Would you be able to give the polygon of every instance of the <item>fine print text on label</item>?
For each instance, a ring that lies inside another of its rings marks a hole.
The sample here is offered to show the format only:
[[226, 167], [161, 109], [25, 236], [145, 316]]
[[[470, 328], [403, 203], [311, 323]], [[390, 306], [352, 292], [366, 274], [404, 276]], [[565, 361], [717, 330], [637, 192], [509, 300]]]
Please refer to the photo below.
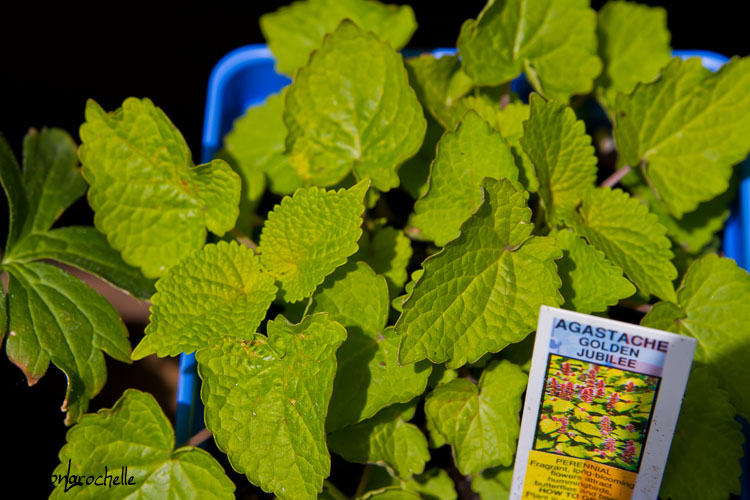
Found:
[[511, 499], [641, 500], [657, 498], [660, 484], [696, 344], [695, 339], [643, 327], [545, 306], [541, 309], [511, 490]]

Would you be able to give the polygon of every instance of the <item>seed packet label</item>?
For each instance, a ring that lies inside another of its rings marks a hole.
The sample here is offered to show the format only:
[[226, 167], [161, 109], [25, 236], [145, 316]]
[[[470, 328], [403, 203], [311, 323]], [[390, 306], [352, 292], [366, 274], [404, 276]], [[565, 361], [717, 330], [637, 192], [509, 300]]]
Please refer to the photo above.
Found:
[[511, 490], [510, 499], [644, 500], [657, 498], [662, 477], [696, 346], [696, 339], [640, 326], [544, 306], [540, 312]]

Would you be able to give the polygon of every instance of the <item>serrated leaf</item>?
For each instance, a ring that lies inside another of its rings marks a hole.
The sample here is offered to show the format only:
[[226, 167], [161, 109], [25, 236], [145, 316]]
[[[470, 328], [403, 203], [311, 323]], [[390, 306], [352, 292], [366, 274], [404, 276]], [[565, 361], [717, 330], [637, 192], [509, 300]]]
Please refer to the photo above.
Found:
[[283, 299], [289, 302], [296, 302], [311, 295], [320, 283], [358, 249], [357, 243], [361, 234], [361, 217], [364, 211], [363, 200], [370, 181], [364, 180], [347, 190], [329, 191], [314, 187], [297, 190], [293, 197], [285, 197], [269, 214], [260, 237], [259, 251], [261, 255], [261, 262], [271, 275], [280, 282]]
[[516, 184], [518, 177], [518, 171], [508, 145], [500, 134], [495, 131], [471, 109], [466, 114], [454, 132], [446, 132], [438, 144], [437, 157], [431, 166], [428, 191], [415, 203], [415, 213], [410, 223], [420, 229], [422, 237], [432, 240], [440, 247], [457, 236], [462, 223], [473, 213], [482, 202], [481, 181], [484, 177], [505, 178]]
[[450, 110], [455, 102], [470, 91], [474, 83], [462, 70], [458, 55], [446, 55], [439, 57], [430, 54], [423, 55], [405, 60], [409, 74], [409, 80], [423, 106], [427, 109], [438, 122], [445, 127], [450, 120]]
[[711, 199], [727, 190], [732, 172], [732, 166], [746, 157], [750, 151], [750, 136], [746, 132], [750, 127], [750, 94], [746, 90], [750, 84], [750, 58], [734, 59], [713, 74], [701, 66], [700, 60], [695, 58], [687, 61], [674, 59], [662, 70], [660, 78], [653, 83], [637, 85], [631, 95], [618, 95], [615, 104], [615, 139], [623, 161], [633, 166], [645, 161], [645, 175], [668, 210], [678, 218], [694, 210], [700, 203]]
[[671, 57], [670, 42], [670, 33], [667, 27], [667, 11], [660, 7], [651, 7], [632, 2], [618, 1], [608, 1], [598, 13], [598, 52], [603, 64], [603, 71], [595, 83], [596, 91], [599, 98], [609, 110], [613, 109], [617, 92], [630, 92], [638, 82], [649, 82], [657, 77], [661, 68], [668, 63]]
[[739, 422], [734, 419], [734, 409], [730, 403], [728, 394], [717, 386], [717, 382], [706, 369], [700, 366], [694, 366], [690, 375], [661, 485], [660, 497], [690, 500], [714, 500], [726, 499], [731, 494], [740, 494], [739, 476], [742, 472], [739, 461], [743, 454], [742, 444], [744, 440]]
[[[324, 38], [321, 48], [312, 55], [308, 64], [297, 73], [285, 96], [284, 121], [289, 131], [286, 141], [290, 161], [298, 174], [305, 182], [323, 186], [329, 186], [341, 181], [352, 169], [358, 178], [370, 177], [374, 186], [383, 192], [400, 185], [396, 169], [420, 149], [427, 125], [421, 107], [409, 83], [401, 56], [371, 32], [365, 32], [348, 20], [344, 20], [334, 33]], [[340, 93], [342, 88], [348, 89], [346, 93]]]
[[456, 500], [457, 496], [453, 481], [445, 470], [438, 468], [432, 468], [403, 482], [399, 479], [390, 475], [385, 467], [373, 466], [370, 473], [367, 483], [366, 490], [380, 490], [389, 487], [397, 487], [403, 484], [403, 488], [418, 493], [420, 498], [424, 500]]
[[446, 130], [450, 131], [454, 131], [468, 111], [472, 110], [493, 127], [496, 127], [497, 121], [497, 114], [500, 109], [499, 102], [486, 92], [481, 91], [477, 94], [473, 94], [460, 98], [450, 110], [449, 118], [446, 124]]
[[[284, 154], [287, 131], [282, 118], [284, 101], [282, 94], [272, 94], [261, 105], [249, 107], [242, 116], [235, 121], [232, 129], [224, 138], [225, 149], [236, 159], [244, 184], [245, 178], [252, 179], [259, 170], [267, 177], [270, 191], [281, 196], [291, 194], [303, 183]], [[242, 188], [246, 198], [248, 186]]]
[[87, 187], [78, 167], [77, 152], [76, 145], [67, 133], [59, 129], [45, 129], [40, 132], [33, 130], [25, 136], [23, 146], [23, 182], [29, 206], [29, 212], [25, 217], [24, 233], [46, 231], [73, 202], [83, 195]]
[[130, 363], [130, 348], [127, 331], [116, 312], [109, 302], [78, 279], [59, 269], [44, 263], [9, 263], [4, 267], [8, 272], [8, 329], [10, 333], [6, 342], [6, 351], [11, 361], [24, 371], [30, 386], [45, 374], [50, 360], [67, 375], [68, 387], [62, 409], [67, 412], [66, 425], [73, 424], [87, 410], [89, 401], [100, 391], [106, 380], [106, 367], [102, 351], [122, 362]]
[[507, 466], [512, 463], [520, 427], [519, 416], [521, 405], [521, 394], [525, 391], [527, 378], [520, 368], [509, 361], [493, 362], [482, 374], [478, 386], [465, 379], [458, 379], [440, 386], [427, 396], [425, 404], [425, 414], [452, 447], [457, 467], [462, 474], [475, 474], [486, 468], [500, 465]]
[[623, 269], [628, 278], [645, 294], [653, 294], [666, 300], [673, 300], [675, 296], [672, 280], [677, 277], [677, 272], [671, 261], [673, 256], [669, 239], [665, 236], [666, 230], [658, 221], [656, 216], [648, 211], [648, 207], [619, 189], [597, 188], [587, 192], [579, 209], [561, 214], [565, 222], [597, 249], [602, 251], [611, 262]]
[[495, 467], [484, 471], [472, 479], [472, 489], [480, 495], [481, 500], [506, 500], [509, 498], [511, 485], [513, 474], [513, 467]]
[[282, 7], [275, 12], [263, 15], [260, 19], [260, 26], [264, 36], [277, 61], [276, 68], [279, 72], [292, 75], [296, 69], [304, 65], [307, 61], [309, 53], [320, 47], [324, 34], [333, 32], [342, 20], [349, 19], [366, 30], [374, 32], [379, 38], [387, 42], [396, 49], [402, 48], [410, 39], [417, 26], [413, 11], [409, 6], [384, 5], [378, 2], [358, 0], [309, 0], [294, 2], [291, 6]]
[[272, 278], [261, 267], [259, 258], [255, 256], [252, 250], [233, 241], [206, 245], [168, 270], [156, 284], [157, 292], [152, 298], [150, 324], [146, 327], [145, 336], [133, 352], [132, 359], [137, 360], [154, 353], [161, 357], [193, 352], [224, 336], [235, 336], [239, 338], [250, 338], [259, 326], [276, 295], [277, 289]]
[[330, 459], [326, 445], [324, 424], [336, 369], [335, 352], [346, 338], [346, 330], [324, 313], [305, 317], [299, 325], [291, 325], [282, 316], [267, 324], [268, 337], [258, 334], [247, 340], [230, 337], [218, 340], [211, 346], [197, 351], [198, 371], [203, 381], [201, 395], [205, 408], [206, 427], [213, 433], [218, 447], [227, 454], [234, 469], [245, 474], [252, 483], [282, 499], [311, 498], [321, 490], [324, 478], [330, 474]]
[[656, 215], [660, 224], [664, 225], [668, 235], [688, 253], [695, 253], [700, 251], [708, 245], [713, 239], [715, 234], [721, 230], [730, 213], [729, 206], [735, 194], [734, 190], [730, 189], [713, 199], [702, 203], [692, 212], [683, 215], [680, 220], [670, 214], [641, 176], [634, 175], [628, 186], [636, 196], [648, 202], [650, 211]]
[[558, 263], [558, 272], [562, 282], [561, 292], [565, 300], [565, 307], [572, 310], [587, 314], [606, 310], [608, 306], [617, 304], [620, 299], [626, 298], [636, 293], [636, 289], [623, 275], [623, 270], [606, 259], [604, 253], [591, 246], [573, 232], [566, 230], [561, 230], [550, 234], [556, 238], [557, 244], [563, 251], [563, 257]]
[[381, 409], [393, 403], [406, 402], [424, 392], [430, 372], [429, 362], [401, 367], [398, 363], [398, 348], [400, 339], [391, 328], [385, 329], [389, 306], [387, 286], [384, 277], [375, 274], [368, 264], [351, 262], [339, 268], [315, 291], [308, 313], [329, 312], [332, 319], [346, 327], [348, 338], [337, 352], [337, 370], [326, 427], [329, 432], [371, 417]]
[[394, 299], [391, 304], [394, 309], [400, 312], [403, 312], [403, 304], [411, 297], [414, 287], [416, 283], [424, 273], [424, 269], [417, 269], [411, 273], [411, 280], [405, 286], [405, 294]]
[[531, 213], [526, 204], [528, 192], [516, 190], [508, 180], [485, 179], [482, 188], [484, 201], [477, 211], [462, 225], [460, 237], [447, 244], [442, 251], [426, 260], [423, 265], [424, 273], [403, 306], [403, 312], [396, 325], [396, 330], [402, 337], [399, 358], [402, 365], [428, 358], [434, 363], [446, 362], [447, 368], [456, 368], [479, 359], [488, 352], [497, 352], [509, 344], [519, 341], [535, 329], [539, 308], [543, 304], [558, 305], [563, 301], [558, 291], [560, 282], [554, 260], [563, 256], [552, 238], [531, 236], [534, 226], [530, 222]]
[[[168, 498], [177, 500], [198, 498], [217, 499], [233, 499], [235, 487], [226, 475], [221, 465], [204, 450], [187, 446], [174, 450], [175, 438], [171, 425], [152, 395], [128, 388], [111, 409], [104, 409], [95, 414], [87, 414], [67, 433], [67, 442], [59, 452], [60, 463], [53, 472], [53, 481], [56, 485], [50, 499], [83, 499]], [[110, 479], [98, 484], [77, 487], [68, 485], [67, 492], [65, 475], [98, 476], [100, 482], [107, 466]], [[127, 482], [111, 487], [112, 476], [118, 477], [123, 467], [127, 467]]]
[[732, 403], [743, 416], [750, 417], [750, 394], [747, 389], [750, 384], [750, 337], [747, 326], [750, 322], [750, 311], [747, 306], [750, 299], [750, 276], [732, 260], [708, 254], [695, 261], [688, 270], [677, 292], [676, 303], [664, 302], [655, 305], [642, 321], [643, 325], [688, 335], [698, 340], [695, 357], [697, 361], [705, 362], [719, 380], [723, 389], [729, 392]]
[[496, 128], [506, 140], [510, 146], [516, 163], [519, 169], [519, 180], [526, 189], [535, 193], [538, 189], [538, 180], [535, 173], [533, 164], [523, 148], [520, 140], [524, 133], [523, 124], [530, 116], [530, 106], [519, 102], [511, 102], [503, 109], [496, 113]]
[[28, 261], [44, 259], [51, 259], [71, 265], [100, 277], [140, 299], [149, 299], [154, 292], [154, 281], [144, 277], [140, 271], [124, 262], [119, 253], [110, 247], [104, 235], [91, 226], [70, 226], [26, 235], [12, 251], [12, 259], [20, 261]]
[[375, 272], [384, 276], [388, 284], [389, 295], [394, 296], [403, 289], [408, 277], [407, 267], [412, 254], [411, 242], [404, 232], [391, 227], [378, 224], [373, 232], [363, 234], [359, 241], [359, 250], [351, 259], [356, 260], [361, 260], [369, 264]]
[[393, 405], [380, 411], [377, 415], [371, 418], [328, 434], [328, 443], [332, 451], [343, 457], [347, 461], [359, 463], [378, 463], [388, 466], [401, 478], [406, 479], [423, 471], [425, 464], [430, 458], [426, 439], [418, 427], [407, 422], [414, 416], [415, 399], [414, 403]]
[[95, 212], [95, 225], [107, 238], [112, 247], [121, 252], [125, 263], [141, 268], [146, 277], [159, 277], [169, 267], [204, 244], [207, 229], [221, 236], [232, 228], [237, 218], [241, 184], [240, 179], [224, 161], [220, 160], [194, 167], [189, 149], [183, 137], [162, 111], [147, 99], [128, 98], [118, 110], [108, 114], [91, 99], [86, 105], [86, 121], [79, 131], [83, 143], [79, 151], [84, 175], [90, 186], [88, 199]]
[[593, 86], [593, 80], [601, 71], [601, 63], [596, 54], [597, 47], [596, 32], [596, 13], [590, 9], [588, 0], [502, 0], [488, 2], [476, 20], [468, 20], [463, 24], [457, 43], [465, 71], [477, 85], [496, 85], [509, 81], [525, 72], [529, 81], [537, 91], [550, 98], [565, 101], [572, 95], [589, 93]]
[[555, 225], [558, 220], [556, 209], [566, 207], [574, 207], [588, 190], [592, 189], [596, 180], [597, 161], [590, 138], [586, 133], [584, 122], [577, 119], [572, 108], [553, 101], [546, 102], [536, 94], [532, 94], [530, 101], [530, 119], [524, 123], [524, 135], [519, 141], [533, 163], [535, 173], [539, 183], [538, 191], [543, 201], [551, 224]]

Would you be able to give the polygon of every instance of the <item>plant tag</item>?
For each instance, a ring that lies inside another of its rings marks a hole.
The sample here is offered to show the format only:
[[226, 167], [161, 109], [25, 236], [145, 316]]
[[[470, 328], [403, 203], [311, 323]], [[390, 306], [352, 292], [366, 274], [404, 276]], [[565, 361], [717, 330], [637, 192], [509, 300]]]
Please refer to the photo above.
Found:
[[540, 312], [511, 490], [510, 499], [644, 500], [657, 498], [662, 477], [686, 385], [696, 344], [696, 339], [636, 325], [544, 306]]

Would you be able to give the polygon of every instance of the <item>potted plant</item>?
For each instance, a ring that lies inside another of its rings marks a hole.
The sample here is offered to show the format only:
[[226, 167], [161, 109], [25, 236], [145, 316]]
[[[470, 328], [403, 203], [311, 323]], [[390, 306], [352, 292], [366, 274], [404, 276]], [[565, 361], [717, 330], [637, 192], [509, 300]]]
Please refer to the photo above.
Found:
[[[425, 54], [404, 60], [399, 53], [417, 27], [411, 9], [353, 0], [345, 3], [299, 2], [260, 19], [279, 72], [292, 76], [290, 85], [238, 118], [217, 156], [196, 167], [181, 133], [151, 100], [130, 98], [111, 113], [90, 100], [78, 150], [68, 135], [53, 128], [28, 135], [21, 169], [7, 147], [0, 148], [0, 176], [9, 202], [10, 225], [2, 265], [10, 279], [0, 316], [8, 354], [33, 383], [51, 362], [66, 373], [69, 383], [64, 406], [71, 427], [54, 476], [53, 496], [144, 493], [230, 498], [236, 488], [215, 457], [178, 439], [152, 396], [128, 390], [112, 409], [86, 415], [87, 403], [104, 385], [103, 352], [119, 360], [196, 353], [206, 427], [232, 467], [259, 488], [280, 498], [500, 498], [507, 495], [536, 320], [541, 304], [622, 318], [697, 338], [699, 347], [661, 492], [663, 498], [723, 498], [738, 492], [742, 436], [736, 414], [747, 419], [750, 339], [747, 323], [750, 278], [733, 260], [716, 255], [716, 237], [729, 213], [733, 167], [750, 152], [749, 60], [735, 59], [713, 74], [696, 59], [671, 59], [664, 10], [615, 1], [596, 13], [579, 0], [523, 7], [513, 2], [493, 2], [461, 28], [457, 54]], [[83, 284], [40, 259], [54, 259], [87, 269], [151, 302], [151, 320], [143, 340], [132, 350], [114, 309]], [[61, 212], [86, 191], [97, 228], [53, 228]], [[597, 114], [614, 127], [588, 128], [580, 118]], [[523, 73], [532, 92], [528, 99], [514, 79]], [[623, 28], [622, 18], [639, 26], [637, 33]], [[617, 442], [611, 453], [633, 453]]]

